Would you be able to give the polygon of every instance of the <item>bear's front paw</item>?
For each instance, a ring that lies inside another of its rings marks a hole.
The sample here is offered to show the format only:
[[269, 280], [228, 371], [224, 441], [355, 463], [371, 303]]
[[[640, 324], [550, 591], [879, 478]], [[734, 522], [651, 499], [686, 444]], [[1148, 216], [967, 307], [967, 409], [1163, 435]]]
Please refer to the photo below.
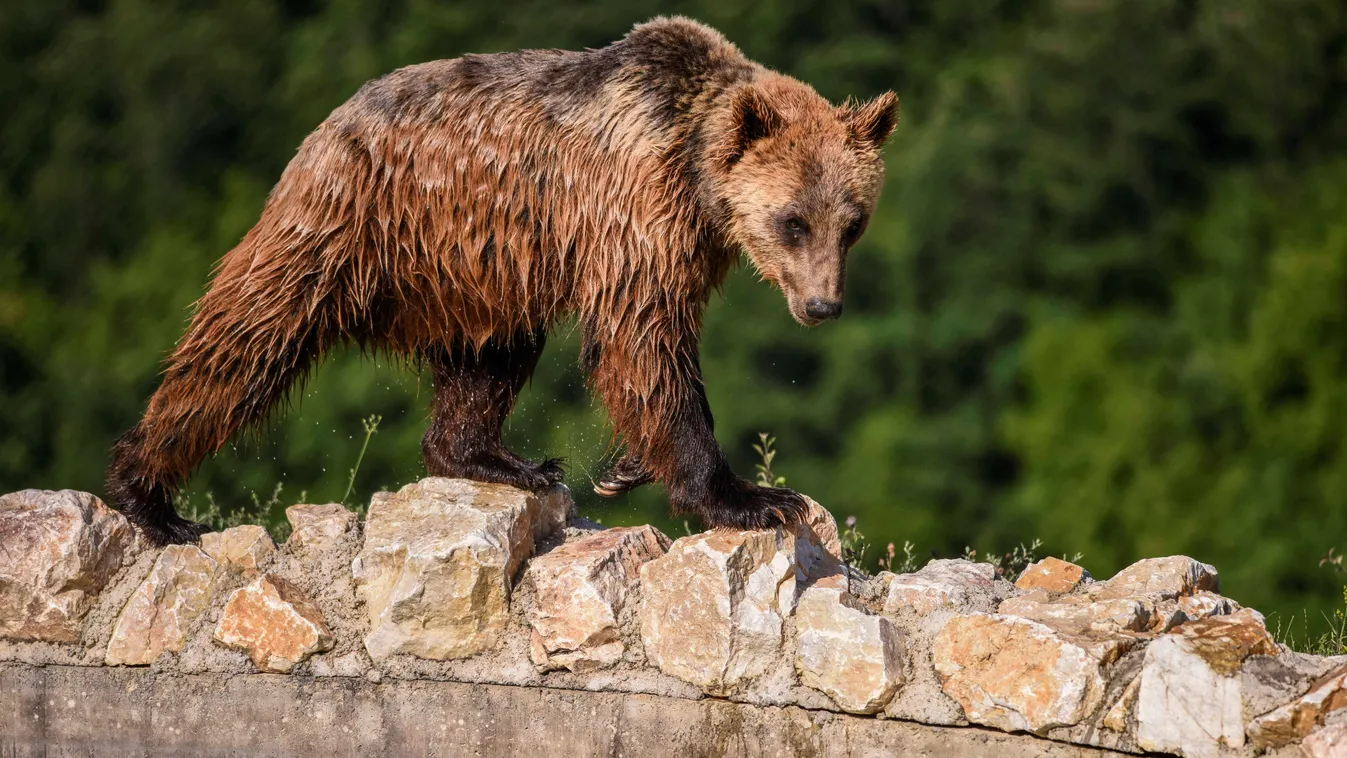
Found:
[[803, 522], [807, 512], [807, 506], [803, 497], [791, 489], [759, 486], [739, 478], [726, 502], [714, 504], [701, 514], [704, 522], [714, 528], [743, 530], [754, 529], [767, 529], [779, 526], [789, 526]]

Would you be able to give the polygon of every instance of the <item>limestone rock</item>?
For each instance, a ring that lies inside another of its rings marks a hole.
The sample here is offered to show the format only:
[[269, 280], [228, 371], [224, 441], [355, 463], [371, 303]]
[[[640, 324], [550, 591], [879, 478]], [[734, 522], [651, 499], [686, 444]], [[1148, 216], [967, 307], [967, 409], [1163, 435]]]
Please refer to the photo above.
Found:
[[1023, 590], [1033, 590], [1037, 589], [1056, 594], [1070, 593], [1080, 585], [1094, 581], [1089, 573], [1076, 564], [1053, 557], [1047, 557], [1027, 567], [1015, 583], [1016, 587]]
[[1162, 600], [1152, 603], [1149, 631], [1166, 632], [1184, 623], [1219, 615], [1229, 615], [1241, 610], [1241, 606], [1234, 601], [1214, 593], [1206, 591], [1197, 591], [1191, 595], [1169, 600]]
[[1244, 660], [1253, 654], [1274, 655], [1280, 651], [1260, 620], [1250, 612], [1242, 612], [1224, 617], [1213, 617], [1185, 624], [1147, 646], [1141, 673], [1136, 712], [1138, 745], [1147, 750], [1177, 752], [1189, 758], [1204, 758], [1218, 755], [1222, 746], [1236, 748], [1244, 746], [1245, 732], [1242, 683], [1237, 673]]
[[376, 662], [401, 653], [439, 660], [472, 656], [495, 646], [507, 624], [513, 577], [523, 561], [532, 554], [535, 542], [564, 524], [573, 504], [564, 485], [538, 495], [502, 485], [478, 483], [462, 479], [428, 478], [373, 500], [366, 521], [364, 546], [351, 568], [369, 615], [371, 629], [365, 639], [366, 650]]
[[1180, 596], [1191, 595], [1200, 590], [1215, 592], [1219, 591], [1219, 578], [1215, 568], [1185, 556], [1172, 556], [1142, 560], [1126, 568], [1102, 584], [1091, 587], [1092, 593], [1097, 599], [1127, 598], [1132, 600], [1150, 596], [1159, 599], [1174, 599]]
[[1101, 632], [1138, 631], [1146, 629], [1150, 618], [1145, 605], [1137, 600], [1122, 598], [1096, 600], [1080, 595], [1067, 595], [1051, 601], [1047, 600], [1048, 595], [1041, 590], [1003, 601], [997, 609], [998, 613], [1025, 618], [1047, 624], [1061, 630], [1072, 632], [1096, 631]]
[[837, 522], [830, 512], [809, 497], [803, 496], [807, 506], [807, 513], [805, 518], [804, 525], [813, 536], [814, 540], [829, 554], [840, 561], [842, 554], [842, 547]]
[[1329, 714], [1347, 708], [1347, 664], [1335, 669], [1315, 682], [1303, 696], [1256, 719], [1250, 725], [1248, 734], [1253, 745], [1257, 748], [1281, 747], [1306, 737], [1312, 730], [1321, 725]]
[[1320, 728], [1306, 737], [1301, 746], [1301, 751], [1306, 758], [1347, 758], [1347, 724], [1339, 724]]
[[147, 665], [157, 660], [166, 652], [181, 653], [196, 620], [209, 606], [214, 595], [215, 579], [220, 567], [207, 553], [194, 545], [170, 545], [160, 553], [149, 575], [130, 597], [116, 621], [105, 657], [107, 665]]
[[781, 652], [783, 618], [794, 608], [796, 580], [796, 536], [779, 529], [763, 531], [708, 532], [677, 539], [666, 555], [641, 566], [642, 601], [639, 613], [643, 646], [648, 660], [666, 673], [701, 687], [710, 694], [726, 695], [772, 666]]
[[276, 547], [266, 529], [257, 525], [241, 525], [219, 532], [211, 532], [201, 536], [201, 549], [221, 566], [249, 575], [256, 574], [263, 562], [275, 552]]
[[994, 567], [990, 564], [954, 559], [936, 559], [914, 573], [896, 575], [882, 571], [877, 578], [881, 582], [887, 582], [888, 588], [883, 608], [886, 613], [895, 613], [904, 608], [909, 609], [921, 617], [943, 608], [968, 606], [976, 597], [990, 599], [996, 576]]
[[796, 667], [804, 684], [824, 692], [843, 710], [854, 713], [869, 714], [882, 710], [894, 696], [904, 681], [902, 633], [892, 620], [868, 612], [846, 592], [846, 579], [838, 575], [817, 582], [804, 591], [797, 605], [796, 616], [798, 635]]
[[255, 666], [263, 672], [285, 673], [313, 654], [331, 649], [334, 641], [318, 608], [299, 590], [278, 576], [266, 574], [232, 593], [226, 604], [214, 633], [214, 639], [223, 645], [248, 652]]
[[574, 671], [586, 671], [616, 663], [625, 651], [618, 622], [643, 563], [665, 554], [670, 545], [670, 540], [652, 526], [608, 529], [566, 544], [529, 562], [528, 575], [536, 590], [534, 602], [529, 610], [529, 620], [533, 630], [532, 661], [542, 669], [565, 668]]
[[318, 505], [306, 504], [295, 505], [286, 509], [286, 516], [292, 528], [291, 534], [287, 542], [289, 546], [305, 551], [320, 552], [329, 548], [338, 543], [342, 537], [356, 526], [357, 520], [356, 514], [338, 502]]
[[80, 639], [83, 620], [99, 592], [120, 567], [135, 538], [132, 528], [122, 515], [110, 509], [92, 494], [68, 490], [56, 491], [26, 490], [0, 496], [0, 599], [0, 638], [72, 643]]
[[937, 635], [932, 650], [932, 660], [946, 694], [961, 704], [968, 721], [1005, 730], [1043, 731], [1054, 727], [1076, 725], [1097, 709], [1105, 693], [1104, 666], [1116, 660], [1132, 642], [1120, 639], [1093, 640], [1061, 632], [1047, 625], [1019, 617], [995, 614], [974, 613], [954, 617]]
[[1117, 701], [1113, 704], [1105, 714], [1102, 723], [1104, 727], [1113, 731], [1124, 733], [1128, 731], [1129, 718], [1136, 701], [1140, 682], [1139, 678], [1134, 678], [1127, 685]]

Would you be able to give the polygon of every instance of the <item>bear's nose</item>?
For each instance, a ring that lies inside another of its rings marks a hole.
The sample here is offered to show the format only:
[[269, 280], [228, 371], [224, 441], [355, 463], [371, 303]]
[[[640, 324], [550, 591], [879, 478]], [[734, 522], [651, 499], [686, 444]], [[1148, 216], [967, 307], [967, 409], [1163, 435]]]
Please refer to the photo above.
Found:
[[806, 301], [805, 306], [806, 315], [811, 318], [816, 319], [834, 319], [839, 317], [842, 313], [843, 305], [841, 301], [826, 301], [820, 298], [811, 298]]

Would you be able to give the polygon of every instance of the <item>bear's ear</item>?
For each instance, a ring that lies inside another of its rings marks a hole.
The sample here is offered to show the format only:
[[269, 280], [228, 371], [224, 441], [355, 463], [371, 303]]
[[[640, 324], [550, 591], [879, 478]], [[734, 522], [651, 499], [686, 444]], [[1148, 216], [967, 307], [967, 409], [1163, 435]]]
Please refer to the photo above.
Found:
[[897, 95], [890, 90], [876, 97], [866, 104], [859, 106], [849, 103], [840, 108], [840, 116], [848, 128], [851, 138], [855, 143], [874, 149], [882, 147], [897, 126], [899, 115], [899, 103]]
[[784, 119], [772, 104], [752, 85], [743, 88], [734, 94], [730, 107], [729, 132], [722, 157], [727, 167], [732, 166], [741, 159], [753, 143], [777, 133], [785, 126]]

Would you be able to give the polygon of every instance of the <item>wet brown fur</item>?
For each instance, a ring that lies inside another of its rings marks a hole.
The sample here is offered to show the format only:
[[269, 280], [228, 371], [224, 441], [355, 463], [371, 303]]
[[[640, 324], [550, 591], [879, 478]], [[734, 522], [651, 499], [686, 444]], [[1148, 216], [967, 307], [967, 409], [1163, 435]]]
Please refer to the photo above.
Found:
[[[610, 494], [657, 478], [667, 484], [673, 507], [717, 526], [761, 527], [798, 514], [802, 501], [789, 490], [756, 487], [732, 474], [713, 435], [697, 359], [703, 308], [743, 248], [764, 278], [782, 287], [797, 320], [814, 323], [804, 304], [811, 298], [841, 300], [846, 251], [873, 209], [883, 172], [878, 150], [895, 124], [897, 103], [890, 93], [865, 106], [831, 106], [806, 85], [752, 63], [715, 31], [685, 19], [656, 19], [606, 48], [581, 52], [548, 50], [465, 57], [408, 67], [367, 84], [306, 139], [276, 185], [256, 226], [222, 259], [140, 422], [117, 443], [108, 477], [111, 499], [157, 542], [192, 541], [202, 529], [174, 514], [170, 499], [204, 458], [221, 448], [240, 429], [260, 422], [327, 349], [350, 342], [407, 356], [429, 365], [437, 388], [424, 450], [428, 472], [539, 488], [562, 478], [555, 460], [537, 466], [510, 453], [500, 441], [500, 427], [537, 361], [549, 326], [578, 313], [584, 329], [583, 361], [628, 452], [601, 486]], [[783, 225], [783, 214], [810, 219], [805, 239]]]

